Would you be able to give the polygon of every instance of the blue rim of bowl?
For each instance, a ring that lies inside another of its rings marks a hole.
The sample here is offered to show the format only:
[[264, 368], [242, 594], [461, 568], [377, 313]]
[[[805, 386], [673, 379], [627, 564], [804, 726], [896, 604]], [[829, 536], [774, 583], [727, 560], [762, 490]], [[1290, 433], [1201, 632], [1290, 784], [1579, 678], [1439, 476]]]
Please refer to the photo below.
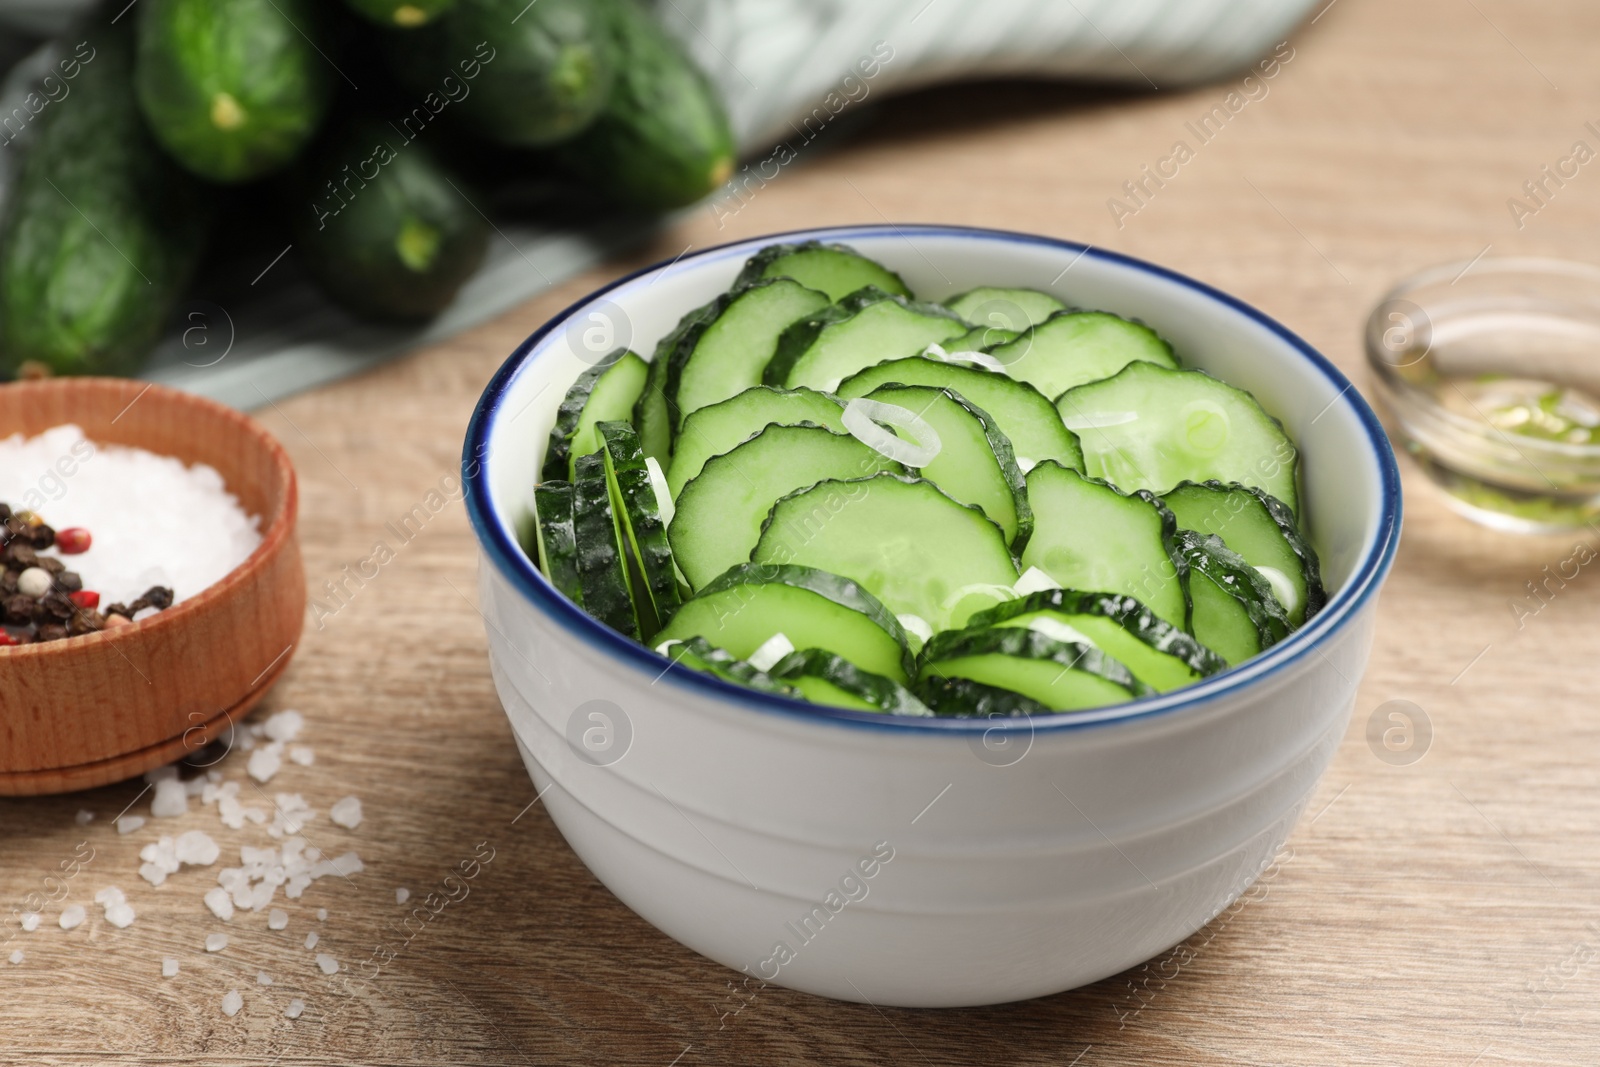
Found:
[[556, 590], [529, 559], [494, 514], [487, 481], [488, 438], [511, 382], [532, 362], [530, 355], [579, 310], [642, 277], [706, 257], [727, 258], [737, 249], [752, 252], [768, 244], [799, 240], [848, 241], [854, 238], [931, 236], [979, 239], [1041, 246], [1141, 271], [1186, 287], [1237, 312], [1279, 337], [1323, 374], [1338, 391], [1334, 401], [1352, 408], [1366, 432], [1379, 468], [1381, 495], [1377, 535], [1346, 583], [1312, 620], [1281, 643], [1241, 665], [1176, 691], [1088, 712], [1071, 712], [1027, 720], [1030, 732], [1055, 732], [1113, 725], [1214, 705], [1218, 699], [1258, 683], [1318, 650], [1316, 645], [1343, 627], [1378, 589], [1392, 564], [1399, 541], [1402, 501], [1396, 459], [1376, 414], [1334, 364], [1282, 324], [1234, 297], [1197, 280], [1143, 260], [1077, 242], [1012, 231], [933, 224], [879, 224], [810, 229], [771, 234], [710, 247], [692, 255], [643, 267], [583, 297], [543, 324], [517, 347], [487, 384], [469, 422], [462, 455], [462, 477], [469, 520], [485, 554], [522, 596], [577, 638], [663, 682], [752, 711], [823, 725], [975, 736], [1016, 720], [902, 716], [830, 707], [754, 690], [688, 668], [677, 669], [660, 653], [601, 624]]

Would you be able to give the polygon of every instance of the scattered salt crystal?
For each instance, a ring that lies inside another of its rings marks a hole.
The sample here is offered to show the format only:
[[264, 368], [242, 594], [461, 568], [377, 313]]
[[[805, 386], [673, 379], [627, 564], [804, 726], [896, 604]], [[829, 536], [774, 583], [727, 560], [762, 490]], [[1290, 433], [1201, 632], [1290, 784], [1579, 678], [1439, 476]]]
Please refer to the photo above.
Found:
[[335, 874], [347, 877], [352, 874], [364, 871], [364, 866], [356, 853], [349, 852], [339, 856], [332, 860], [321, 860], [312, 865], [310, 872], [313, 879]]
[[32, 932], [37, 930], [40, 924], [41, 916], [36, 912], [23, 912], [20, 917], [22, 930], [26, 932]]
[[282, 744], [275, 742], [256, 749], [251, 753], [246, 766], [247, 773], [259, 782], [265, 783], [275, 776], [281, 767]]
[[362, 809], [360, 800], [353, 796], [347, 796], [336, 802], [329, 810], [329, 817], [336, 824], [346, 828], [353, 829], [357, 828], [362, 820]]
[[135, 815], [125, 815], [119, 817], [115, 823], [118, 834], [125, 834], [135, 831], [144, 825], [146, 821], [144, 817]]
[[208, 890], [204, 896], [204, 902], [209, 910], [218, 918], [224, 921], [229, 921], [234, 915], [234, 904], [227, 890], [219, 887]]
[[207, 952], [215, 953], [225, 948], [228, 944], [228, 938], [226, 934], [218, 933], [208, 934], [205, 940], [205, 948]]
[[264, 971], [258, 971], [256, 978], [258, 985], [265, 986], [270, 986], [273, 978]]
[[19, 949], [13, 951], [9, 957], [9, 962], [13, 965], [18, 965], [22, 963], [24, 959], [24, 953]]
[[326, 921], [328, 917], [328, 912], [326, 908], [319, 908], [316, 913], [317, 919], [320, 921]]
[[308, 746], [297, 745], [288, 747], [288, 758], [297, 765], [310, 766], [314, 763], [315, 755], [314, 750]]
[[317, 964], [323, 973], [330, 975], [337, 973], [339, 966], [338, 962], [330, 955], [326, 953], [318, 953], [315, 958]]
[[307, 933], [304, 944], [306, 949], [310, 950], [315, 948], [319, 940], [319, 935], [314, 931]]
[[275, 713], [263, 722], [263, 732], [271, 740], [281, 742], [291, 741], [298, 737], [304, 725], [304, 718], [298, 710], [286, 709]]
[[256, 746], [256, 738], [248, 733], [239, 738], [239, 748], [243, 751], [249, 752]]
[[78, 826], [88, 825], [95, 817], [93, 811], [84, 810], [80, 810], [76, 813], [75, 820]]
[[207, 866], [215, 862], [220, 854], [220, 848], [210, 836], [199, 830], [191, 830], [179, 835], [175, 842], [175, 855], [179, 862], [186, 865]]
[[100, 591], [103, 603], [133, 601], [153, 584], [172, 587], [178, 601], [197, 595], [241, 564], [260, 543], [260, 519], [248, 517], [215, 469], [130, 447], [88, 442], [80, 428], [67, 423], [28, 439], [19, 434], [0, 441], [0, 500], [16, 501], [38, 495], [42, 477], [66, 456], [78, 458], [70, 491], [48, 505], [47, 518], [57, 530], [78, 525], [94, 532], [91, 549], [73, 558], [72, 569], [82, 576], [85, 588]]
[[274, 908], [270, 910], [268, 917], [268, 927], [272, 930], [282, 930], [286, 928], [288, 924], [288, 914], [282, 909]]
[[175, 776], [161, 779], [155, 783], [151, 809], [152, 816], [159, 818], [168, 818], [184, 815], [188, 809], [187, 791], [185, 785]]
[[279, 793], [274, 796], [274, 819], [268, 830], [270, 836], [277, 838], [287, 835], [298, 835], [305, 825], [315, 817], [315, 813], [300, 794]]
[[169, 978], [175, 976], [179, 973], [180, 967], [179, 959], [169, 957], [163, 959], [161, 976]]
[[243, 814], [247, 820], [257, 825], [264, 824], [267, 820], [267, 814], [263, 809], [251, 806], [244, 809]]
[[243, 999], [241, 993], [235, 989], [224, 995], [222, 1002], [222, 1009], [225, 1015], [231, 1017], [236, 1015], [241, 1009], [243, 1005]]
[[59, 917], [59, 927], [64, 930], [71, 930], [82, 924], [86, 917], [86, 910], [80, 905], [74, 904], [64, 908]]
[[175, 840], [169, 836], [162, 836], [158, 840], [143, 847], [140, 852], [140, 858], [145, 861], [139, 868], [139, 875], [153, 885], [160, 886], [165, 880], [167, 875], [177, 871], [180, 865], [176, 855]]
[[320, 850], [314, 846], [305, 847], [304, 853], [305, 857], [308, 861], [314, 862], [320, 859], [322, 854]]
[[179, 775], [178, 767], [174, 764], [169, 764], [152, 769], [144, 773], [142, 777], [145, 782], [154, 784], [162, 781], [176, 779]]
[[291, 877], [285, 888], [285, 896], [291, 899], [298, 899], [313, 880], [309, 874], [299, 874]]
[[134, 909], [128, 904], [122, 890], [112, 885], [97, 892], [95, 902], [103, 906], [105, 919], [112, 925], [120, 929], [125, 928], [133, 922], [135, 917]]
[[271, 902], [276, 892], [277, 886], [268, 881], [263, 881], [252, 886], [249, 906], [252, 911], [260, 911], [266, 908]]
[[246, 728], [250, 737], [259, 738], [265, 735], [265, 727], [263, 723], [259, 722], [254, 722], [247, 725]]
[[205, 793], [206, 789], [211, 788], [211, 784], [204, 776], [198, 776], [185, 782], [185, 787], [186, 795], [190, 797], [201, 796]]
[[404, 904], [410, 899], [410, 892], [408, 888], [404, 887], [398, 887], [395, 891], [395, 899], [397, 904]]
[[284, 1012], [285, 1017], [292, 1019], [296, 1019], [300, 1017], [304, 1009], [304, 1003], [300, 998], [291, 999]]

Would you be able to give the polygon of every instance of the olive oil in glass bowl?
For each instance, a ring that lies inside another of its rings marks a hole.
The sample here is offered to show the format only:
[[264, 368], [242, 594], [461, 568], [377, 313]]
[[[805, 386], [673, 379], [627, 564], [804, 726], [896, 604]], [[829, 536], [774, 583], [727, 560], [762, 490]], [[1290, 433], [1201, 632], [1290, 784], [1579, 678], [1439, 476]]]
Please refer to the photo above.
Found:
[[1366, 324], [1365, 345], [1377, 393], [1398, 445], [1413, 456], [1456, 511], [1489, 526], [1515, 532], [1555, 532], [1600, 521], [1600, 268], [1580, 263], [1534, 258], [1491, 258], [1437, 267], [1417, 275], [1393, 290], [1374, 310]]

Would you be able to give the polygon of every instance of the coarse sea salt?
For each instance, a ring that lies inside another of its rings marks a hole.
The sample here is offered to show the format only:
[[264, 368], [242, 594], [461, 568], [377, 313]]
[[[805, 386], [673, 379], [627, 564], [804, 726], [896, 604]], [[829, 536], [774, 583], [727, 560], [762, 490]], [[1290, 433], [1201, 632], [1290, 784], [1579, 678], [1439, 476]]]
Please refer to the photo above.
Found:
[[292, 1020], [300, 1017], [304, 1010], [305, 1005], [302, 999], [295, 998], [290, 1000], [284, 1012], [284, 1016]]
[[95, 896], [95, 903], [102, 905], [105, 919], [112, 925], [120, 929], [125, 928], [133, 922], [136, 916], [134, 909], [127, 902], [123, 892], [119, 887], [112, 886], [101, 889]]
[[12, 951], [9, 957], [9, 962], [14, 965], [18, 965], [22, 963], [24, 959], [24, 954], [22, 950], [18, 949]]
[[289, 917], [285, 910], [274, 908], [269, 911], [268, 920], [268, 928], [275, 931], [284, 929], [288, 926]]
[[410, 890], [405, 887], [398, 887], [395, 891], [395, 899], [397, 904], [406, 904], [410, 898]]
[[154, 793], [151, 805], [151, 816], [158, 818], [170, 818], [185, 815], [188, 809], [188, 796], [185, 784], [175, 776], [155, 782]]
[[332, 975], [339, 970], [339, 964], [332, 955], [325, 953], [318, 953], [315, 957], [316, 964], [324, 974]]
[[353, 796], [347, 796], [334, 803], [329, 811], [329, 818], [338, 825], [350, 829], [356, 829], [360, 824], [363, 817], [361, 803], [359, 799]]
[[235, 989], [225, 994], [222, 1000], [222, 1009], [225, 1015], [231, 1017], [236, 1015], [241, 1009], [243, 1005], [242, 993]]
[[60, 928], [64, 930], [71, 930], [82, 924], [86, 918], [86, 911], [82, 905], [73, 904], [63, 909], [58, 920]]
[[93, 537], [89, 550], [73, 558], [72, 569], [81, 575], [85, 588], [101, 593], [102, 603], [131, 602], [153, 585], [170, 586], [179, 602], [202, 592], [242, 563], [260, 545], [259, 518], [248, 516], [215, 469], [202, 463], [189, 467], [179, 460], [140, 449], [88, 442], [79, 426], [63, 424], [30, 439], [19, 434], [0, 440], [0, 500], [36, 511], [54, 528], [84, 527]]
[[256, 978], [258, 985], [265, 986], [271, 986], [273, 979], [264, 971], [258, 970]]
[[219, 952], [228, 946], [228, 939], [227, 934], [217, 933], [207, 935], [204, 943], [205, 949], [208, 953], [212, 953]]
[[22, 912], [20, 919], [20, 924], [23, 931], [28, 932], [34, 932], [40, 927], [41, 917], [38, 912]]
[[179, 973], [180, 967], [179, 959], [169, 957], [163, 959], [161, 976], [169, 978], [175, 976]]
[[124, 815], [116, 819], [115, 824], [118, 834], [126, 834], [134, 831], [142, 827], [146, 821], [143, 816], [131, 815]]

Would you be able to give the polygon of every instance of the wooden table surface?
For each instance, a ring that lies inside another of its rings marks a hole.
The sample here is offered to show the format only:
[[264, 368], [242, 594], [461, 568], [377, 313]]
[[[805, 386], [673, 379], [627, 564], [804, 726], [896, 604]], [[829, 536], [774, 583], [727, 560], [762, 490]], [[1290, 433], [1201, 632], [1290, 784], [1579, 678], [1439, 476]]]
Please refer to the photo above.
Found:
[[[1345, 742], [1272, 877], [1189, 942], [1189, 951], [1075, 992], [1011, 1006], [961, 1011], [875, 1010], [772, 988], [732, 1016], [727, 971], [666, 939], [622, 906], [579, 863], [538, 805], [490, 683], [474, 590], [475, 547], [460, 502], [451, 499], [339, 613], [313, 626], [265, 710], [302, 709], [315, 765], [287, 765], [269, 789], [302, 793], [321, 814], [306, 833], [328, 853], [357, 849], [367, 870], [348, 882], [326, 878], [292, 906], [289, 930], [269, 932], [262, 914], [234, 918], [227, 950], [207, 955], [201, 941], [217, 927], [199, 901], [215, 870], [186, 870], [154, 889], [137, 878], [138, 850], [158, 833], [204, 827], [230, 850], [255, 837], [222, 828], [210, 807], [119, 837], [109, 823], [141, 790], [132, 782], [77, 796], [0, 802], [0, 898], [14, 908], [85, 841], [95, 857], [66, 888], [71, 902], [120, 884], [139, 913], [123, 931], [99, 917], [63, 933], [52, 905], [39, 932], [15, 934], [24, 962], [0, 965], [0, 1063], [817, 1064], [1594, 1064], [1600, 1031], [1600, 720], [1593, 703], [1600, 580], [1586, 568], [1519, 629], [1524, 584], [1571, 554], [1577, 538], [1525, 539], [1485, 531], [1454, 516], [1407, 462], [1405, 541], [1381, 602], [1375, 650]], [[1358, 336], [1366, 312], [1396, 279], [1436, 262], [1519, 252], [1599, 259], [1600, 164], [1585, 168], [1519, 228], [1506, 201], [1581, 140], [1600, 148], [1589, 120], [1600, 120], [1600, 8], [1586, 1], [1338, 0], [1291, 38], [1292, 60], [1205, 145], [1185, 128], [1224, 100], [1230, 85], [1154, 95], [1019, 84], [945, 88], [873, 108], [854, 137], [805, 158], [730, 218], [699, 210], [630, 258], [563, 285], [488, 325], [365, 376], [260, 411], [299, 465], [303, 506], [301, 534], [314, 599], [456, 470], [463, 428], [483, 384], [516, 342], [556, 310], [622, 270], [721, 241], [801, 226], [894, 220], [1009, 227], [1084, 240], [1170, 265], [1240, 296], [1299, 331], [1365, 386]], [[362, 959], [400, 917], [394, 888], [425, 894], [482, 841], [494, 852], [469, 891], [408, 945], [364, 996], [337, 1004], [301, 942], [308, 927], [346, 964]], [[1364, 738], [1369, 715], [1394, 698], [1415, 702], [1432, 723], [1425, 756], [1406, 766], [1380, 761]], [[1183, 139], [1195, 151], [1176, 176], [1119, 225], [1107, 202]], [[328, 805], [348, 793], [363, 799], [366, 820], [352, 832], [327, 822]], [[244, 991], [245, 1010], [230, 1019], [219, 1008], [228, 988]], [[309, 1004], [296, 1023], [280, 1015], [291, 995]], [[181, 958], [179, 977], [160, 978], [162, 957]], [[243, 753], [220, 766], [241, 779]]]

